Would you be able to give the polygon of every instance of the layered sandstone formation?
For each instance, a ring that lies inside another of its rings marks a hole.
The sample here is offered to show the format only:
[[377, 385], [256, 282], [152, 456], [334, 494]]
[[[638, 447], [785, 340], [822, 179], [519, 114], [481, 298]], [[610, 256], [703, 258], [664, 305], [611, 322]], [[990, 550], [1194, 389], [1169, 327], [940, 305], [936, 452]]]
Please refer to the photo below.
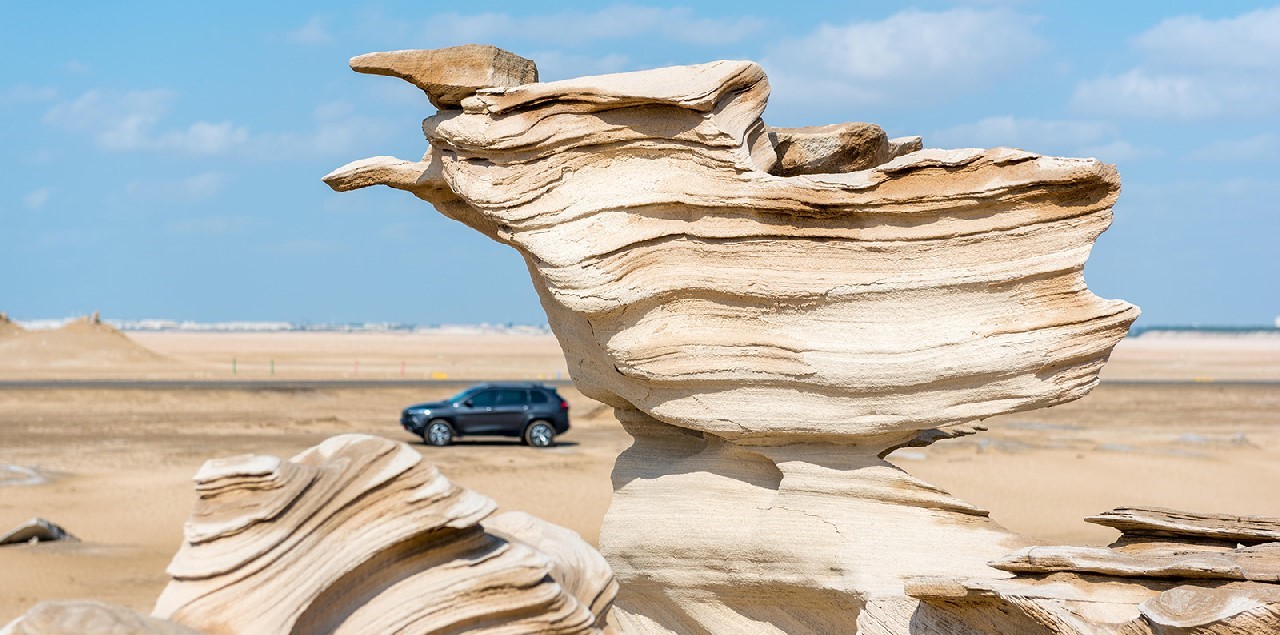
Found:
[[[985, 512], [895, 468], [881, 458], [894, 448], [950, 436], [950, 428], [992, 415], [1050, 406], [1080, 397], [1096, 385], [1098, 370], [1138, 313], [1134, 306], [1090, 294], [1081, 274], [1094, 240], [1109, 225], [1120, 182], [1114, 168], [1091, 159], [1063, 159], [1012, 149], [922, 150], [919, 138], [893, 139], [872, 123], [772, 130], [760, 119], [770, 89], [762, 69], [752, 62], [722, 62], [543, 83], [480, 88], [423, 122], [430, 148], [419, 162], [380, 157], [350, 163], [324, 179], [339, 192], [378, 183], [409, 191], [448, 216], [520, 251], [583, 394], [612, 405], [635, 442], [616, 462], [614, 499], [600, 541], [622, 584], [616, 614], [625, 631], [643, 633], [841, 633], [910, 619], [920, 602], [904, 593], [904, 581], [921, 575], [1008, 578], [987, 563], [1026, 544], [988, 519]], [[395, 74], [429, 90], [430, 81], [414, 81], [415, 56], [401, 51]]]
[[478, 633], [584, 635], [609, 633], [606, 617], [617, 588], [608, 564], [576, 534], [519, 512], [490, 517], [496, 506], [490, 499], [452, 484], [415, 450], [403, 444], [365, 435], [336, 436], [286, 461], [276, 457], [251, 455], [208, 461], [194, 477], [199, 501], [184, 530], [185, 542], [167, 570], [173, 579], [159, 598], [152, 617], [93, 602], [49, 603], [39, 605], [1, 631], [0, 635], [111, 634], [123, 633], [232, 635], [257, 633], [332, 634], [404, 633], [409, 634]]
[[1280, 554], [1280, 519], [1189, 513], [1153, 508], [1121, 508], [1085, 520], [1122, 530], [1121, 538], [1108, 547], [1029, 547], [995, 560], [992, 567], [1017, 574], [1015, 579], [924, 577], [907, 581], [907, 593], [924, 601], [911, 626], [899, 624], [873, 632], [1016, 633], [1051, 635], [1057, 633], [1122, 633], [1126, 635], [1158, 635], [1167, 633], [1242, 634], [1280, 632]]

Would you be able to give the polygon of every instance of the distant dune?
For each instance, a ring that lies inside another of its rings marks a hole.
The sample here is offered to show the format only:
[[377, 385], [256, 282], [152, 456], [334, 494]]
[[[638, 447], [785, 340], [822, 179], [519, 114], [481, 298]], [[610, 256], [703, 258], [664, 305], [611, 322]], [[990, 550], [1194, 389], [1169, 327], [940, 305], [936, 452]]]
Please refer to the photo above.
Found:
[[113, 367], [123, 364], [144, 363], [148, 364], [165, 363], [169, 359], [140, 345], [112, 326], [102, 323], [95, 315], [70, 322], [60, 328], [47, 330], [26, 330], [6, 319], [0, 322], [0, 368], [37, 371], [91, 367]]
[[4, 338], [10, 335], [26, 332], [22, 327], [11, 320], [6, 313], [0, 312], [0, 338]]

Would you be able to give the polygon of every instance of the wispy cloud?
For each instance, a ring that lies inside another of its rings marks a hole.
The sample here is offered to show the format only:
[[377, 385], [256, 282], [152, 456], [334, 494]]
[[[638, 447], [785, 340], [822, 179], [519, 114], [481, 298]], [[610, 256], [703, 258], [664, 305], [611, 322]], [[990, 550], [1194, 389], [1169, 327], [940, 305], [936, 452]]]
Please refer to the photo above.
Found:
[[1269, 159], [1280, 157], [1280, 135], [1273, 133], [1263, 133], [1255, 136], [1238, 139], [1224, 139], [1213, 142], [1191, 155], [1195, 158], [1208, 161], [1236, 161]]
[[29, 209], [34, 210], [38, 210], [44, 207], [47, 203], [52, 193], [49, 188], [40, 188], [26, 194], [23, 199], [23, 205]]
[[1180, 16], [1164, 20], [1135, 38], [1132, 47], [1144, 58], [1140, 64], [1122, 73], [1105, 75], [1081, 81], [1075, 88], [1071, 105], [1079, 111], [1122, 116], [1189, 120], [1236, 116], [1258, 116], [1280, 111], [1280, 36], [1280, 7], [1249, 12], [1232, 18], [1210, 20], [1197, 16]]
[[180, 179], [156, 181], [137, 180], [130, 183], [126, 188], [126, 194], [135, 199], [151, 201], [192, 203], [209, 199], [222, 190], [228, 179], [226, 175], [219, 172], [207, 172]]
[[344, 101], [327, 102], [316, 107], [313, 112], [313, 127], [309, 130], [301, 132], [271, 133], [254, 135], [246, 147], [246, 152], [258, 160], [290, 160], [320, 156], [341, 156], [350, 154], [362, 144], [387, 138], [392, 130], [387, 123], [356, 113], [353, 107]]
[[294, 44], [313, 45], [323, 45], [333, 42], [333, 38], [328, 29], [328, 19], [322, 16], [316, 16], [311, 18], [302, 26], [286, 33], [286, 39]]
[[975, 122], [953, 126], [928, 135], [925, 139], [928, 145], [943, 147], [978, 147], [1007, 146], [1021, 148], [1041, 153], [1077, 156], [1092, 156], [1107, 161], [1126, 161], [1145, 155], [1143, 151], [1124, 140], [1118, 138], [1115, 126], [1104, 122], [1089, 120], [1022, 118], [1006, 115], [989, 117]]
[[169, 231], [176, 234], [209, 236], [224, 235], [242, 232], [252, 224], [252, 218], [245, 216], [215, 216], [209, 217], [189, 218], [168, 223], [166, 227]]
[[882, 20], [822, 25], [802, 37], [783, 39], [769, 46], [762, 61], [775, 88], [775, 98], [786, 101], [808, 101], [818, 94], [822, 100], [864, 104], [903, 100], [925, 94], [976, 90], [1046, 47], [1035, 30], [1037, 18], [1000, 9], [988, 10], [958, 8], [939, 12], [905, 10]]
[[32, 86], [24, 84], [18, 84], [7, 87], [0, 91], [0, 105], [11, 104], [47, 102], [56, 98], [58, 94], [56, 88], [45, 86]]
[[54, 105], [44, 116], [44, 123], [66, 130], [91, 134], [99, 148], [108, 151], [168, 151], [202, 155], [225, 154], [248, 139], [248, 130], [229, 121], [217, 122], [198, 121], [183, 128], [158, 130], [159, 123], [171, 110], [177, 96], [175, 92], [165, 89], [117, 91], [90, 90], [74, 100]]
[[507, 40], [575, 45], [589, 42], [634, 39], [666, 40], [694, 46], [720, 46], [742, 41], [763, 31], [767, 26], [765, 19], [749, 16], [719, 17], [701, 17], [691, 9], [683, 7], [666, 8], [625, 5], [615, 5], [592, 11], [566, 11], [538, 15], [518, 16], [500, 12], [467, 13], [449, 12], [431, 17], [424, 26], [431, 41], [447, 39], [452, 43], [481, 42]]
[[251, 133], [248, 128], [230, 121], [213, 122], [199, 121], [183, 126], [165, 128], [163, 124], [177, 99], [176, 93], [166, 89], [117, 91], [90, 90], [74, 100], [53, 105], [44, 117], [44, 123], [64, 130], [89, 134], [100, 149], [111, 152], [143, 151], [195, 155], [237, 155], [260, 160], [292, 160], [320, 155], [327, 156], [349, 153], [362, 142], [385, 137], [390, 129], [385, 123], [356, 113], [346, 102], [329, 102], [314, 108], [313, 127], [303, 132]]

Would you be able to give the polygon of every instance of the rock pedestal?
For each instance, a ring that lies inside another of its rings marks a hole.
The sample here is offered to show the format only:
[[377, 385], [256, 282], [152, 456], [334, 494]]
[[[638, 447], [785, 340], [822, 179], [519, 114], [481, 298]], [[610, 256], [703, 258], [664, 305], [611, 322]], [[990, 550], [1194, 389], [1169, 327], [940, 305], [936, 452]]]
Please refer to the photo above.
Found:
[[412, 192], [446, 215], [520, 251], [581, 392], [614, 407], [636, 444], [617, 461], [614, 498], [600, 540], [621, 585], [615, 614], [626, 633], [833, 633], [910, 620], [920, 601], [905, 593], [905, 580], [935, 574], [1001, 579], [1013, 576], [986, 563], [1025, 544], [974, 508], [882, 461], [892, 448], [946, 435], [978, 418], [1065, 403], [1089, 392], [1110, 352], [1139, 312], [1126, 302], [1098, 299], [1086, 287], [1081, 273], [1093, 242], [1108, 226], [1120, 183], [1114, 168], [1094, 160], [1053, 158], [1015, 149], [922, 150], [918, 139], [892, 140], [870, 123], [772, 131], [760, 118], [770, 89], [762, 69], [750, 61], [721, 62], [544, 83], [481, 88], [423, 122], [430, 150], [417, 162], [381, 157], [350, 163], [324, 178], [336, 191], [381, 184]]

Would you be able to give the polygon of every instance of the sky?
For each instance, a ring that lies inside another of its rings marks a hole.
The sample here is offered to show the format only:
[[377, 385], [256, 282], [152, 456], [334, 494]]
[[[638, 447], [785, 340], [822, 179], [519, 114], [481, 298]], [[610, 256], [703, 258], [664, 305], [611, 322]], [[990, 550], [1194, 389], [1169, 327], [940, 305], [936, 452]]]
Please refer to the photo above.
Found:
[[756, 59], [767, 71], [773, 90], [764, 120], [779, 127], [869, 120], [894, 136], [922, 134], [926, 147], [1019, 147], [1045, 154], [1094, 157], [1118, 165], [1124, 183], [1112, 228], [1098, 240], [1085, 275], [1097, 295], [1128, 300], [1144, 309], [1139, 324], [1271, 325], [1280, 311], [1280, 5], [1261, 2], [728, 2], [572, 2], [44, 3], [14, 3], [0, 25], [0, 53], [9, 61], [0, 75], [0, 310], [17, 319], [59, 318], [100, 310], [105, 318], [228, 321], [459, 323], [544, 323], [546, 319], [516, 253], [443, 216], [407, 193], [379, 187], [337, 195], [319, 180], [334, 167], [373, 155], [419, 158], [426, 147], [419, 124], [434, 111], [419, 90], [400, 80], [354, 74], [347, 59], [369, 51], [491, 43], [536, 61], [543, 80], [727, 59]]

